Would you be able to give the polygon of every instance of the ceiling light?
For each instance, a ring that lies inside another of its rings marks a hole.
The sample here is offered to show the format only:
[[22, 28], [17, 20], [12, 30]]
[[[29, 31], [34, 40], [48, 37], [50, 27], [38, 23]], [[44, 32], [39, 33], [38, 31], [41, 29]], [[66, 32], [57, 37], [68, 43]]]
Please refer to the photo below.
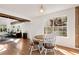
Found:
[[40, 12], [43, 13], [45, 11], [42, 9], [40, 9]]
[[41, 13], [45, 12], [44, 11], [44, 9], [43, 5], [41, 5], [40, 10]]

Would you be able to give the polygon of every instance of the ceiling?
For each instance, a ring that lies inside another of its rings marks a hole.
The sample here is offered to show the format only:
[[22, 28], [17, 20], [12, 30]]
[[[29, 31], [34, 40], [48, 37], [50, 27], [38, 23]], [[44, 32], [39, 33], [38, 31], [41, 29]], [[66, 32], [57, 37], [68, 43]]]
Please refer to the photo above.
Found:
[[[2, 9], [6, 11], [14, 13], [18, 15], [19, 17], [19, 15], [30, 19], [34, 17], [35, 17], [39, 16], [44, 15], [39, 12], [40, 8], [41, 5], [39, 4], [0, 4], [0, 9]], [[45, 10], [44, 14], [49, 14], [49, 13], [58, 11], [66, 9], [73, 7], [78, 6], [77, 4], [45, 4], [43, 5]]]

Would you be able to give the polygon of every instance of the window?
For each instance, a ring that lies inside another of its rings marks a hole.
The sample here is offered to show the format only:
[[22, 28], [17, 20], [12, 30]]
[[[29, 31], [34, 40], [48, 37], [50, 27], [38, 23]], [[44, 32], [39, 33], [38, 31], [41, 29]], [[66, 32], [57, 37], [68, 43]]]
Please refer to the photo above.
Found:
[[54, 32], [56, 35], [61, 36], [67, 36], [67, 17], [65, 16], [63, 17], [57, 17], [53, 19], [49, 19], [51, 20], [47, 23], [51, 23], [50, 24], [44, 27], [44, 33], [49, 33]]

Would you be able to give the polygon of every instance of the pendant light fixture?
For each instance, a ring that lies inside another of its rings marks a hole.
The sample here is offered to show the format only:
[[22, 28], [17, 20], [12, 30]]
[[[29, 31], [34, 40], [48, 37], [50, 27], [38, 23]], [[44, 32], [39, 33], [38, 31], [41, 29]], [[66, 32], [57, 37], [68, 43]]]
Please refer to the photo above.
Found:
[[44, 8], [42, 4], [41, 3], [40, 12], [43, 13], [44, 12]]

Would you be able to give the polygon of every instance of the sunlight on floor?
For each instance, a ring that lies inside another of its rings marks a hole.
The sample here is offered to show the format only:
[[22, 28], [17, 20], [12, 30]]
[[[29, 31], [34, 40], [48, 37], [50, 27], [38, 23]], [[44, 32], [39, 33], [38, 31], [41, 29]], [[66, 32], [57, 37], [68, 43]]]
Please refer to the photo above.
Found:
[[17, 43], [21, 40], [19, 39], [14, 40], [15, 43]]
[[58, 50], [64, 54], [67, 55], [75, 55], [63, 49], [57, 48], [55, 49]]
[[7, 50], [7, 44], [3, 44], [5, 45], [0, 45], [0, 52], [2, 52], [6, 50]]
[[75, 55], [79, 55], [78, 53], [70, 52]]
[[1, 50], [0, 51], [1, 52], [2, 52], [8, 49], [5, 48]]

